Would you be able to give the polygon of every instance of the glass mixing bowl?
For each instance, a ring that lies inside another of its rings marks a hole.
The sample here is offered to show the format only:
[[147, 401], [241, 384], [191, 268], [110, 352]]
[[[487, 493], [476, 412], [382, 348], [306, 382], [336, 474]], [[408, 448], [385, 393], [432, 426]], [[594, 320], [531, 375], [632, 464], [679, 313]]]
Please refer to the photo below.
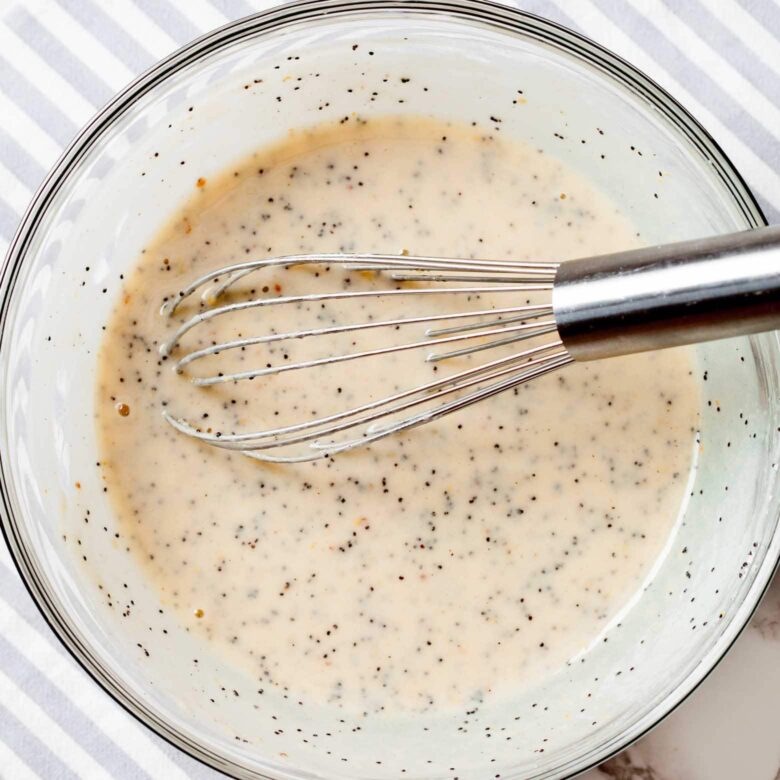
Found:
[[644, 587], [601, 637], [557, 674], [530, 688], [497, 696], [469, 712], [365, 718], [267, 691], [261, 696], [242, 670], [229, 667], [166, 613], [124, 541], [100, 481], [93, 417], [96, 347], [124, 273], [199, 176], [208, 176], [293, 129], [345, 116], [413, 113], [469, 122], [536, 145], [589, 178], [617, 202], [648, 244], [750, 227], [765, 221], [747, 187], [712, 139], [679, 104], [631, 66], [586, 39], [547, 21], [487, 2], [407, 0], [297, 3], [237, 22], [199, 39], [151, 69], [112, 101], [81, 133], [52, 171], [23, 219], [2, 271], [0, 347], [3, 399], [0, 415], [2, 526], [15, 561], [37, 604], [66, 647], [112, 696], [152, 729], [194, 756], [236, 777], [297, 778], [548, 778], [575, 774], [629, 744], [675, 707], [713, 668], [746, 623], [772, 575], [779, 549], [777, 475], [780, 420], [777, 334], [724, 342], [697, 349], [703, 396], [701, 430], [688, 498], [667, 550]]

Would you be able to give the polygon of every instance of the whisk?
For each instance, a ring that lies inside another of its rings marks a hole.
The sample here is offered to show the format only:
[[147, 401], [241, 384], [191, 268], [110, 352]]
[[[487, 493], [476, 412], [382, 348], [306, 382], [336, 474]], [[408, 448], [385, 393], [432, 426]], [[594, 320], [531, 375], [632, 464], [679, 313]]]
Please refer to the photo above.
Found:
[[[242, 381], [410, 350], [428, 350], [426, 361], [441, 362], [515, 344], [516, 350], [451, 374], [336, 413], [275, 428], [245, 432], [204, 430], [164, 409], [164, 418], [178, 431], [200, 441], [269, 461], [297, 462], [332, 456], [433, 421], [579, 361], [590, 361], [780, 328], [780, 227], [768, 227], [726, 235], [558, 263], [460, 259], [380, 254], [331, 254], [297, 255], [237, 263], [200, 276], [164, 303], [161, 314], [170, 318], [185, 300], [204, 287], [200, 311], [185, 321], [160, 348], [161, 356], [172, 359], [176, 371], [183, 374], [195, 361], [251, 346], [371, 330], [395, 334], [402, 325], [425, 325], [424, 339], [235, 372], [192, 377], [191, 382], [202, 387]], [[180, 345], [183, 336], [212, 319], [239, 311], [269, 307], [269, 324], [275, 307], [341, 300], [371, 302], [384, 298], [407, 296], [417, 305], [432, 296], [460, 296], [469, 301], [498, 292], [506, 295], [506, 307], [473, 309], [303, 329], [285, 333], [267, 332], [184, 352]], [[373, 271], [389, 281], [385, 289], [355, 290], [316, 290], [306, 294], [244, 300], [219, 305], [219, 297], [246, 276], [281, 267], [302, 265], [339, 266], [352, 271]], [[531, 294], [544, 298], [541, 303], [525, 303]]]

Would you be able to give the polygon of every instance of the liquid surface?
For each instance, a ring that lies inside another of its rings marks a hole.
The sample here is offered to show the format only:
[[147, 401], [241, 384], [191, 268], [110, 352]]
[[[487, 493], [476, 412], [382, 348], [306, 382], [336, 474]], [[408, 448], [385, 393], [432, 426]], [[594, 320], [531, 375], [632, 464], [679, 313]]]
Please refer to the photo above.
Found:
[[[220, 178], [194, 182], [194, 196], [143, 253], [107, 328], [100, 360], [97, 417], [105, 482], [129, 542], [160, 591], [161, 600], [230, 662], [242, 665], [264, 685], [359, 711], [414, 710], [467, 705], [554, 672], [588, 647], [640, 587], [666, 544], [683, 500], [697, 421], [698, 396], [687, 351], [670, 351], [568, 368], [424, 427], [336, 459], [290, 465], [268, 465], [194, 441], [174, 432], [160, 416], [161, 405], [207, 429], [252, 430], [326, 414], [438, 376], [420, 351], [364, 362], [205, 389], [193, 387], [158, 356], [158, 347], [177, 324], [196, 311], [196, 301], [168, 321], [159, 315], [161, 299], [210, 269], [257, 257], [319, 251], [375, 251], [469, 257], [557, 260], [633, 247], [641, 241], [616, 207], [575, 174], [536, 150], [440, 123], [390, 119], [304, 132], [247, 160]], [[365, 320], [507, 305], [508, 294], [385, 301], [381, 306], [334, 301], [309, 307], [284, 306], [217, 319], [188, 334], [183, 346], [190, 349], [242, 336]], [[250, 275], [235, 293], [269, 298], [318, 291], [374, 289], [379, 282], [374, 274], [297, 268]], [[206, 360], [194, 373], [254, 368], [355, 347], [334, 341], [288, 342]], [[401, 338], [410, 341], [423, 337], [420, 326]], [[360, 345], [382, 343], [375, 334]]]

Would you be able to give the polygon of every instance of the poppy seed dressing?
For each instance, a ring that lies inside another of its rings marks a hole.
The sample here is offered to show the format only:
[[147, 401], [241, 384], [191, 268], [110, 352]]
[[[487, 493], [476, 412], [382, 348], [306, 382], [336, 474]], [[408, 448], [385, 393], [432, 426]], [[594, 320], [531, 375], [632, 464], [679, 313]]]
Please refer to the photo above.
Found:
[[[168, 322], [158, 314], [161, 301], [200, 273], [245, 259], [318, 251], [400, 252], [463, 257], [557, 260], [636, 247], [642, 239], [617, 207], [577, 174], [539, 150], [495, 137], [487, 131], [418, 118], [346, 122], [295, 134], [216, 177], [195, 176], [192, 196], [145, 249], [109, 321], [100, 357], [97, 414], [103, 474], [125, 535], [167, 606], [212, 648], [268, 687], [358, 711], [424, 710], [470, 704], [554, 673], [594, 642], [641, 586], [670, 538], [691, 470], [699, 398], [689, 350], [674, 350], [567, 368], [459, 413], [357, 452], [310, 463], [274, 466], [188, 440], [164, 423], [161, 406], [209, 431], [257, 430], [321, 416], [431, 380], [444, 370], [412, 352], [254, 381], [196, 389], [159, 357], [158, 346], [180, 322], [198, 310], [194, 302]], [[187, 349], [260, 333], [415, 315], [422, 304], [402, 299], [375, 304], [335, 301], [230, 315], [190, 334]], [[315, 267], [278, 269], [248, 276], [230, 296], [282, 296], [331, 289], [373, 290], [376, 274]], [[304, 340], [236, 351], [201, 370], [242, 370], [318, 356], [311, 349], [340, 352], [378, 346], [376, 334], [311, 345]], [[425, 313], [511, 306], [507, 293], [425, 300]], [[402, 335], [403, 341], [420, 338], [420, 329]]]

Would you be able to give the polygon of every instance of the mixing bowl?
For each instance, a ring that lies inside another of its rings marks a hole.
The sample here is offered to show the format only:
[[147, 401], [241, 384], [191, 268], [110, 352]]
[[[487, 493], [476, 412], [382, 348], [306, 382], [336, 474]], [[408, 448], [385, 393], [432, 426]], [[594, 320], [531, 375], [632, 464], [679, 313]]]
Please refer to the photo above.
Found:
[[702, 414], [688, 496], [668, 548], [639, 593], [598, 639], [557, 674], [523, 690], [500, 692], [467, 712], [363, 717], [269, 690], [262, 694], [243, 670], [229, 666], [167, 613], [124, 542], [99, 476], [93, 405], [97, 345], [126, 271], [198, 177], [215, 174], [246, 154], [292, 130], [347, 116], [418, 114], [476, 123], [481, 129], [536, 145], [588, 178], [617, 202], [648, 244], [757, 226], [764, 218], [741, 178], [710, 137], [681, 106], [635, 69], [602, 48], [550, 22], [483, 1], [357, 0], [296, 3], [231, 24], [187, 46], [146, 73], [111, 102], [80, 134], [51, 173], [26, 214], [3, 268], [1, 353], [3, 400], [0, 416], [3, 529], [17, 565], [36, 602], [65, 646], [106, 690], [144, 723], [189, 753], [237, 777], [298, 778], [543, 778], [573, 775], [627, 745], [675, 707], [712, 669], [744, 626], [772, 575], [780, 545], [777, 486], [780, 440], [778, 338], [773, 334], [698, 348], [695, 367], [702, 381]]

